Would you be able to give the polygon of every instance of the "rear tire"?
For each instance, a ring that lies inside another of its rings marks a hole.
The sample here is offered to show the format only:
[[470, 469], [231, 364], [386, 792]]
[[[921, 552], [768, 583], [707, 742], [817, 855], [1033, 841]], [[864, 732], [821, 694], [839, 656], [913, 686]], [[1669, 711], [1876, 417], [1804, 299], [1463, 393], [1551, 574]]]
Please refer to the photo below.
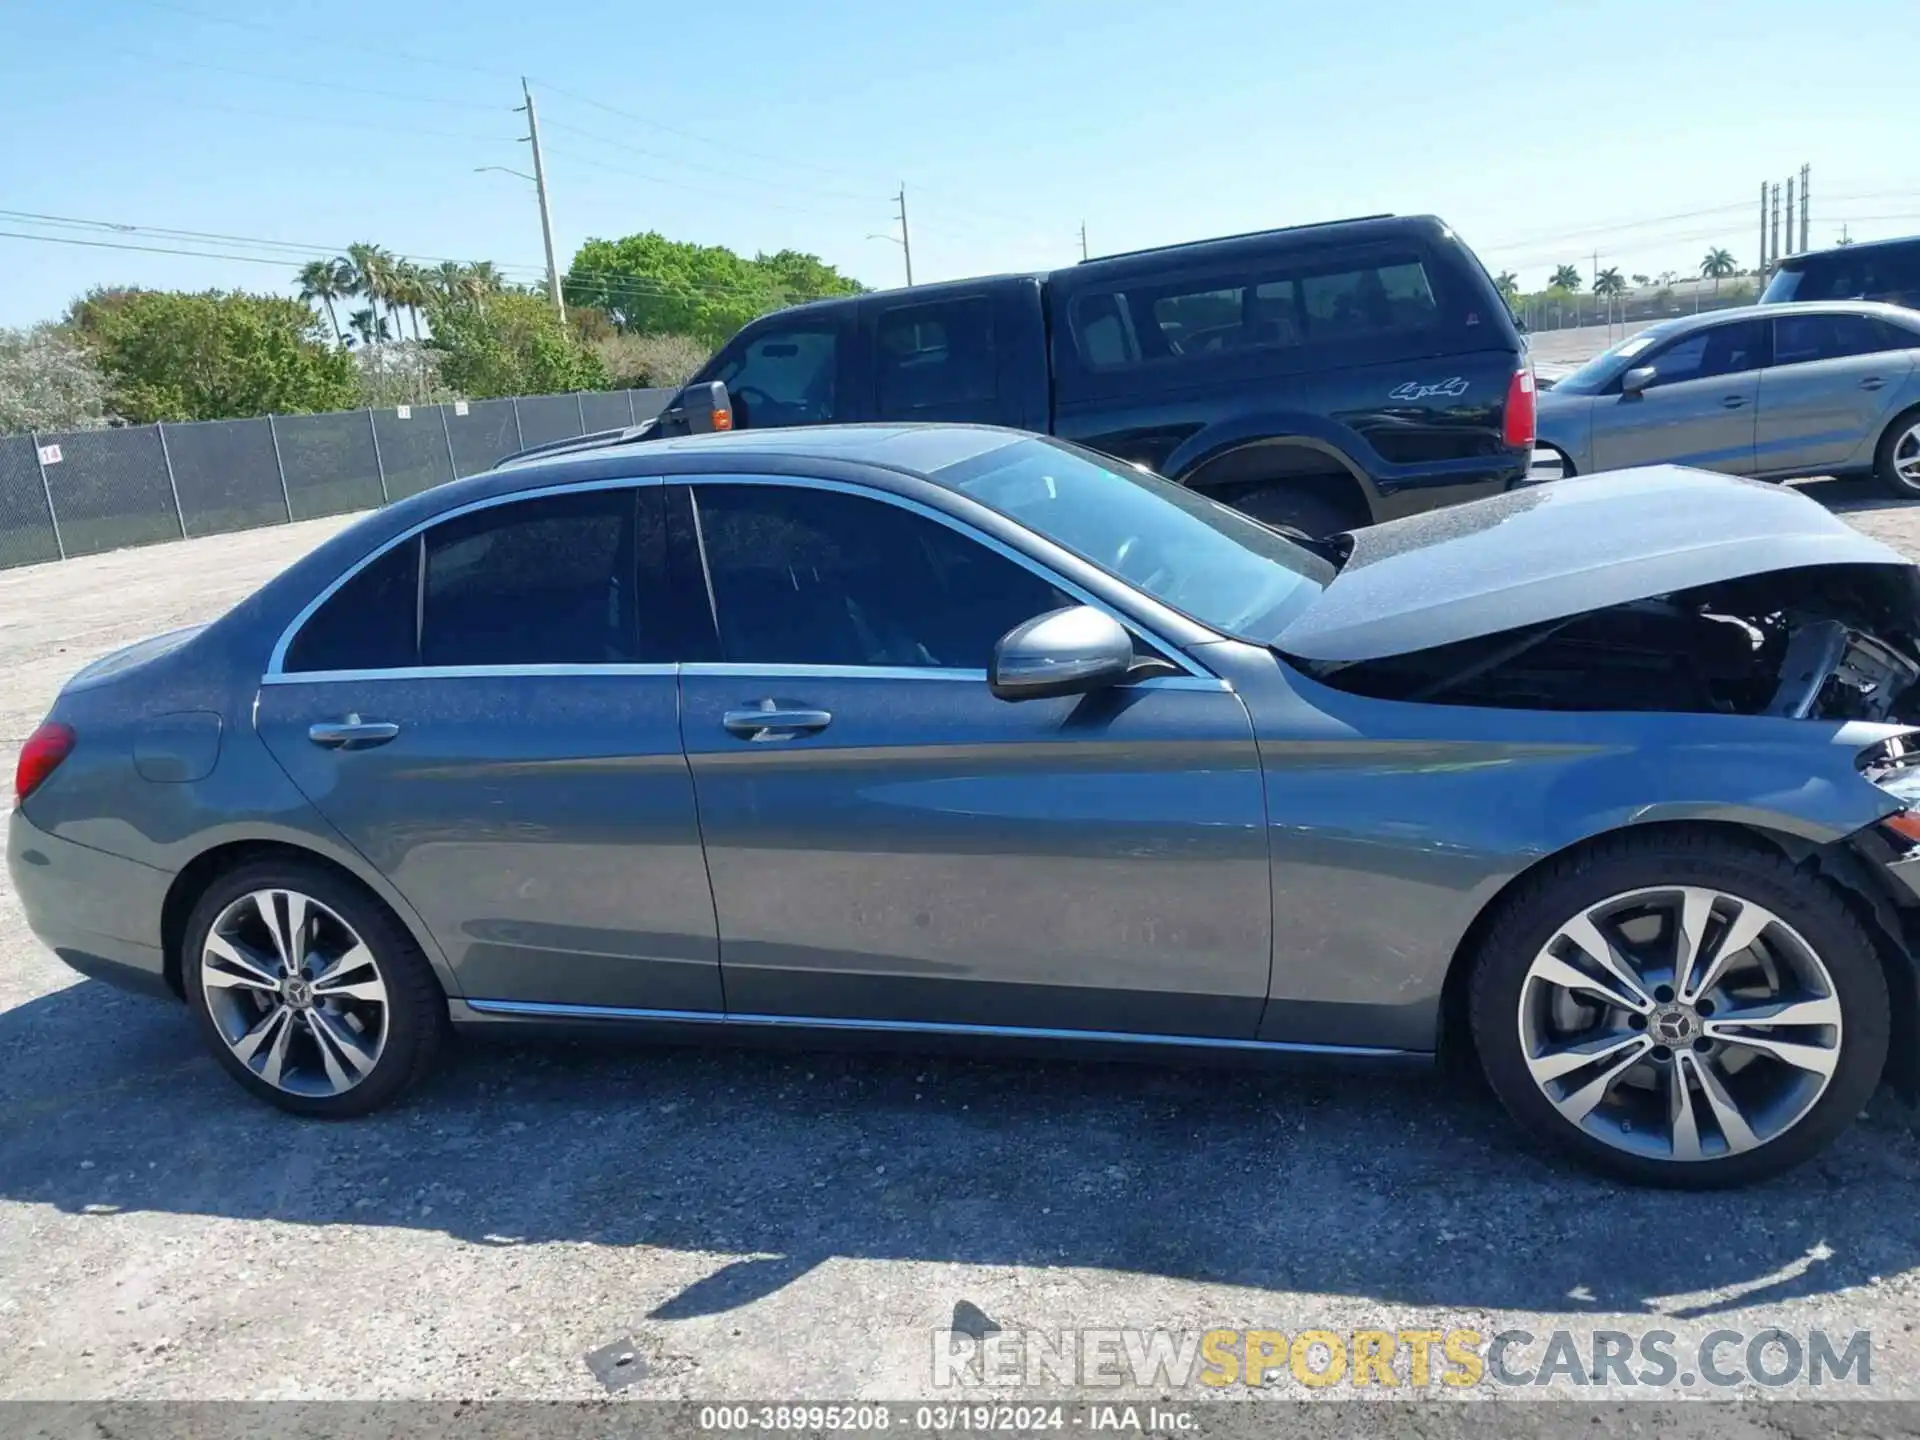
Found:
[[1875, 476], [1884, 489], [1902, 498], [1920, 499], [1920, 408], [1914, 408], [1897, 417], [1884, 433], [1876, 451]]
[[[1510, 1114], [1530, 1135], [1596, 1170], [1639, 1184], [1692, 1190], [1740, 1185], [1782, 1173], [1821, 1151], [1860, 1113], [1880, 1079], [1889, 1044], [1889, 992], [1869, 935], [1827, 882], [1801, 871], [1776, 852], [1710, 833], [1622, 834], [1546, 866], [1514, 893], [1475, 958], [1468, 1003], [1473, 1038], [1486, 1078]], [[1601, 996], [1603, 985], [1625, 1000], [1651, 1002], [1640, 1012]], [[1790, 1006], [1805, 1023], [1769, 1018]]]
[[245, 865], [217, 878], [195, 904], [186, 928], [182, 956], [183, 989], [204, 1038], [223, 1067], [251, 1094], [291, 1113], [326, 1118], [361, 1116], [391, 1102], [430, 1070], [447, 1026], [447, 1003], [430, 966], [402, 925], [379, 901], [351, 881], [314, 863], [274, 859]]
[[1283, 484], [1269, 484], [1246, 490], [1230, 503], [1235, 508], [1265, 524], [1297, 530], [1313, 538], [1321, 538], [1368, 523], [1368, 516], [1351, 514], [1350, 509], [1312, 490]]

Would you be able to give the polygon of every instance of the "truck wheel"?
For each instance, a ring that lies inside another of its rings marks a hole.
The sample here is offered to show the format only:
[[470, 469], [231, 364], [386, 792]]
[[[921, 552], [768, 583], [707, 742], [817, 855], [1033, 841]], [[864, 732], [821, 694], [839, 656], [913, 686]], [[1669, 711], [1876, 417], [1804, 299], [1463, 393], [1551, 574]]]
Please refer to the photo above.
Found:
[[1368, 517], [1354, 514], [1334, 500], [1313, 491], [1286, 485], [1266, 485], [1247, 490], [1231, 502], [1233, 507], [1268, 525], [1293, 528], [1317, 539], [1368, 523]]

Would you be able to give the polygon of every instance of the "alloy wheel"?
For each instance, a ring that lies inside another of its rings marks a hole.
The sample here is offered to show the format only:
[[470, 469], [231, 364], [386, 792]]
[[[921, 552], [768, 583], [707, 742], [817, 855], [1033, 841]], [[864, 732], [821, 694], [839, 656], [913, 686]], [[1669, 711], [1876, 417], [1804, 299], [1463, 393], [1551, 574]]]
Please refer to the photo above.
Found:
[[216, 1029], [235, 1057], [262, 1081], [290, 1094], [314, 1097], [336, 1096], [353, 1089], [373, 1071], [387, 1043], [390, 1005], [385, 979], [372, 952], [348, 923], [320, 901], [292, 889], [262, 889], [242, 895], [224, 907], [206, 934], [200, 969], [202, 992]]
[[1787, 1132], [1814, 1108], [1840, 1062], [1843, 1018], [1833, 979], [1819, 955], [1793, 928], [1763, 906], [1715, 888], [1674, 886], [1631, 890], [1589, 907], [1562, 925], [1533, 959], [1521, 988], [1518, 1019], [1522, 1055], [1536, 1085], [1565, 1120], [1609, 1146], [1641, 1157], [1682, 1162], [1713, 1160], [1757, 1149]]
[[1890, 457], [1892, 469], [1895, 477], [1901, 485], [1916, 492], [1920, 492], [1920, 422], [1908, 427], [1893, 444]]

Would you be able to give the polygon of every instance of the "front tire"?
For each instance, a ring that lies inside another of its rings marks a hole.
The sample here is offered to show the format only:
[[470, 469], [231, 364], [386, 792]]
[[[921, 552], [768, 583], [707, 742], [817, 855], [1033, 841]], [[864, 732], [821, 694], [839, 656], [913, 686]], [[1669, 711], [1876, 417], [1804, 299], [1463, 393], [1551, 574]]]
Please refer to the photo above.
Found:
[[221, 1065], [250, 1093], [289, 1112], [329, 1119], [363, 1115], [392, 1101], [431, 1068], [446, 1024], [446, 1002], [430, 967], [406, 931], [384, 906], [357, 885], [311, 862], [273, 860], [246, 865], [217, 879], [195, 905], [186, 929], [182, 968], [185, 993], [204, 1037]]
[[1870, 938], [1828, 883], [1799, 870], [1776, 852], [1716, 835], [1623, 835], [1550, 864], [1525, 881], [1487, 935], [1471, 977], [1469, 1012], [1475, 1045], [1490, 1084], [1509, 1112], [1530, 1134], [1596, 1170], [1638, 1183], [1693, 1189], [1743, 1184], [1781, 1173], [1818, 1153], [1859, 1114], [1880, 1079], [1889, 1039], [1888, 991]]

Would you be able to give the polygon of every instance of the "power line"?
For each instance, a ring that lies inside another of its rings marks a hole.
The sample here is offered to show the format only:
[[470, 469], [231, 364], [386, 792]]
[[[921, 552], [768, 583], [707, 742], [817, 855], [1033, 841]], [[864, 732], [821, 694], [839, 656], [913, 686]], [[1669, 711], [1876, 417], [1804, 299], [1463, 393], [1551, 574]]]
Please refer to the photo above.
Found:
[[[851, 199], [864, 204], [871, 204], [875, 197], [869, 194], [840, 190], [829, 190], [808, 186], [792, 186], [766, 181], [740, 171], [718, 170], [702, 166], [703, 173], [717, 174], [743, 180], [750, 184], [767, 188], [798, 191], [805, 194]], [[549, 118], [546, 123], [548, 129], [562, 131], [638, 155], [677, 164], [688, 163], [680, 158], [611, 138], [586, 129]]]

